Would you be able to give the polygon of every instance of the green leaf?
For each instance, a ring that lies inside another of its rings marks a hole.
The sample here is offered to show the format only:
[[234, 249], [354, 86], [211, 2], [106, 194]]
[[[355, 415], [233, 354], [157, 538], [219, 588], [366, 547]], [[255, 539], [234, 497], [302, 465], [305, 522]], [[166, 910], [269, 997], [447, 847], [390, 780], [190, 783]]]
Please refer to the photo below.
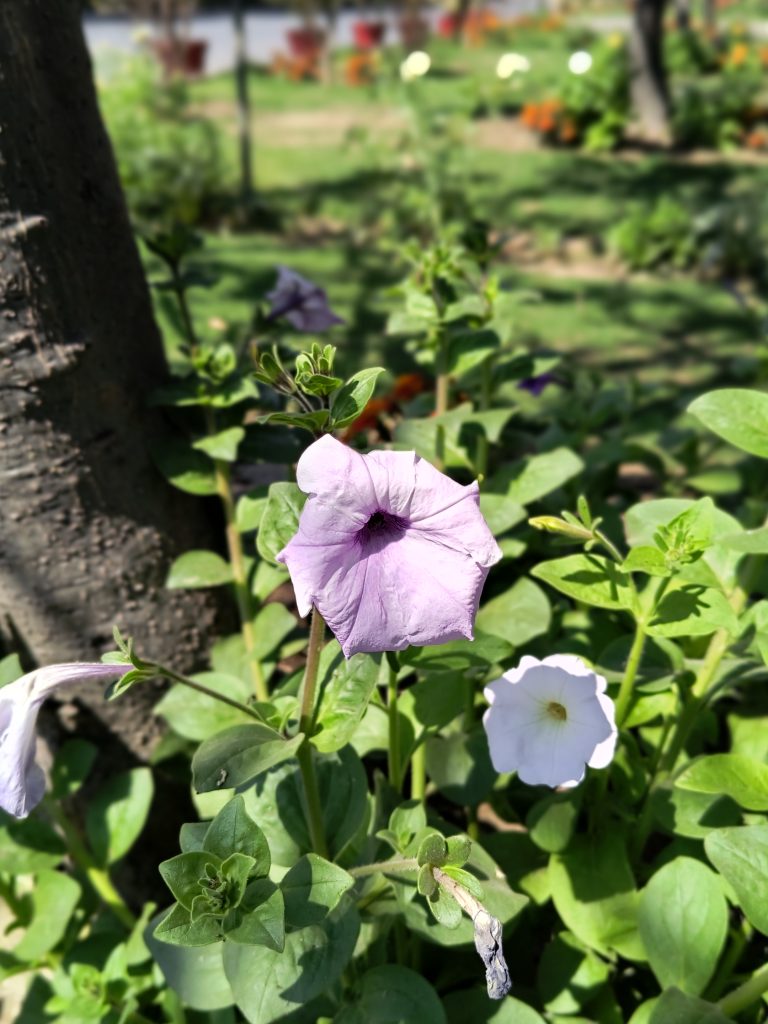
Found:
[[243, 785], [281, 762], [293, 757], [305, 738], [301, 732], [288, 741], [279, 733], [265, 725], [254, 723], [231, 727], [205, 741], [197, 750], [192, 761], [193, 780], [196, 792], [203, 793], [226, 787], [233, 788]]
[[742, 816], [738, 807], [730, 798], [715, 795], [698, 793], [673, 787], [670, 783], [656, 787], [650, 798], [655, 819], [663, 829], [675, 835], [698, 839], [705, 838], [713, 829], [742, 824]]
[[[293, 1012], [333, 988], [352, 957], [360, 926], [356, 910], [351, 908], [342, 914], [332, 914], [321, 923], [286, 934], [284, 951], [280, 953], [263, 946], [244, 945], [226, 942], [224, 950], [224, 967], [237, 1005], [250, 1024], [266, 1024], [293, 1016]], [[296, 1021], [313, 1022], [321, 1015], [308, 1009]]]
[[235, 519], [237, 528], [240, 533], [247, 533], [258, 529], [267, 503], [266, 494], [260, 493], [261, 488], [248, 494], [244, 494], [238, 499], [235, 512]]
[[42, 870], [56, 867], [62, 860], [66, 853], [66, 848], [61, 838], [47, 823], [36, 817], [32, 817], [16, 821], [8, 816], [4, 816], [5, 825], [0, 826], [0, 871], [12, 875], [23, 875], [36, 873]]
[[448, 352], [448, 374], [455, 379], [460, 380], [469, 374], [477, 367], [499, 350], [499, 338], [495, 331], [487, 329], [459, 331], [452, 334], [449, 341]]
[[405, 967], [394, 965], [381, 965], [366, 972], [357, 989], [354, 1004], [343, 1006], [334, 1019], [334, 1024], [446, 1024], [446, 1017], [441, 1002], [432, 986], [416, 972]]
[[671, 570], [668, 566], [662, 552], [658, 548], [642, 545], [630, 550], [621, 567], [624, 572], [642, 572], [652, 576], [667, 577], [671, 575]]
[[260, 609], [254, 619], [254, 637], [255, 641], [253, 655], [256, 659], [262, 661], [275, 650], [298, 625], [297, 620], [281, 602], [271, 602]]
[[581, 793], [577, 788], [566, 793], [554, 793], [544, 798], [533, 805], [527, 815], [526, 822], [531, 840], [541, 849], [551, 853], [562, 853], [568, 846], [573, 836], [581, 805]]
[[418, 847], [417, 858], [417, 863], [421, 866], [428, 864], [439, 866], [443, 865], [447, 857], [448, 850], [446, 841], [442, 835], [438, 832], [432, 832], [425, 836]]
[[217, 487], [214, 467], [209, 459], [202, 453], [194, 450], [185, 439], [172, 439], [156, 446], [152, 450], [151, 455], [163, 476], [173, 485], [184, 492], [202, 496], [217, 494]]
[[364, 410], [374, 391], [378, 376], [386, 370], [382, 367], [375, 367], [360, 371], [352, 376], [339, 390], [331, 401], [331, 423], [333, 429], [339, 429], [352, 423]]
[[282, 952], [285, 942], [285, 910], [283, 892], [269, 878], [260, 878], [249, 883], [239, 905], [228, 912], [223, 922], [223, 929], [227, 940], [247, 945], [264, 946], [277, 952]]
[[490, 666], [509, 657], [512, 652], [512, 646], [502, 638], [484, 632], [476, 627], [474, 640], [461, 639], [440, 645], [421, 647], [410, 647], [400, 653], [401, 663], [415, 666], [420, 673], [431, 675], [436, 674], [444, 675], [457, 673], [479, 675], [487, 671]]
[[78, 791], [88, 776], [96, 758], [97, 750], [95, 745], [81, 739], [73, 739], [68, 741], [57, 751], [51, 773], [52, 795], [56, 800], [61, 800], [73, 795]]
[[255, 876], [265, 876], [269, 873], [271, 862], [268, 844], [263, 832], [247, 813], [242, 795], [236, 795], [219, 812], [209, 826], [204, 839], [203, 851], [211, 852], [224, 859], [236, 852], [247, 855], [255, 861], [250, 872]]
[[140, 835], [148, 816], [154, 792], [154, 786], [151, 770], [145, 766], [121, 774], [109, 780], [90, 801], [86, 816], [86, 831], [91, 847], [98, 862], [105, 865], [115, 863], [128, 852]]
[[219, 920], [212, 916], [199, 917], [193, 922], [189, 910], [177, 902], [155, 927], [153, 937], [161, 942], [182, 947], [191, 947], [208, 946], [218, 942], [221, 938], [221, 926]]
[[[304, 809], [304, 792], [300, 771], [295, 763], [287, 763], [258, 778], [256, 784], [243, 793], [247, 810], [266, 835], [274, 865], [289, 868], [304, 854], [312, 850]], [[337, 860], [344, 849], [357, 834], [365, 829], [368, 821], [368, 781], [362, 763], [349, 745], [336, 753], [316, 756], [315, 765], [325, 834], [328, 842], [330, 859]]]
[[321, 654], [318, 670], [318, 687], [319, 699], [316, 720], [316, 730], [311, 738], [314, 746], [323, 753], [331, 753], [344, 747], [351, 739], [365, 712], [376, 687], [381, 665], [381, 656], [358, 654], [346, 660], [337, 641], [333, 640], [326, 645]]
[[551, 621], [551, 610], [549, 601], [542, 588], [526, 577], [522, 577], [509, 589], [484, 604], [477, 615], [476, 622], [478, 629], [488, 634], [502, 638], [515, 647], [522, 646], [530, 640], [547, 632]]
[[153, 959], [159, 967], [168, 984], [186, 1007], [201, 1011], [214, 1011], [233, 1005], [233, 996], [222, 964], [223, 943], [219, 942], [195, 948], [173, 945], [154, 937], [154, 931], [162, 916], [158, 914], [145, 929], [144, 937]]
[[237, 457], [237, 452], [239, 445], [245, 436], [245, 430], [241, 427], [231, 427], [197, 441], [193, 444], [193, 448], [202, 452], [213, 459], [228, 462], [234, 462]]
[[43, 870], [36, 875], [35, 884], [29, 896], [32, 908], [31, 919], [20, 941], [13, 949], [13, 953], [20, 961], [35, 962], [56, 946], [63, 937], [81, 895], [81, 887], [74, 879], [60, 872]]
[[295, 483], [279, 482], [270, 485], [268, 496], [257, 538], [257, 547], [259, 556], [276, 565], [275, 557], [287, 544], [297, 532], [300, 513], [306, 500], [306, 496]]
[[727, 795], [746, 810], [759, 811], [768, 811], [768, 766], [738, 754], [715, 754], [697, 759], [685, 768], [675, 780], [675, 785], [684, 790], [691, 790], [699, 793]]
[[477, 728], [468, 733], [462, 731], [445, 736], [436, 736], [427, 740], [426, 747], [427, 772], [441, 793], [454, 803], [461, 805], [475, 805], [488, 796], [497, 776], [490, 759], [487, 738], [482, 728]]
[[763, 458], [768, 458], [768, 394], [748, 389], [720, 389], [701, 396], [692, 402], [687, 410], [695, 416], [712, 432], [740, 449]]
[[171, 589], [184, 588], [199, 588], [220, 586], [231, 582], [233, 577], [231, 566], [221, 556], [214, 552], [203, 550], [195, 550], [186, 552], [174, 561], [169, 571], [165, 586]]
[[284, 899], [287, 924], [294, 928], [300, 928], [320, 923], [338, 904], [345, 892], [349, 891], [355, 884], [355, 879], [340, 867], [313, 853], [307, 853], [285, 875], [280, 884]]
[[601, 556], [581, 554], [576, 554], [541, 563], [532, 570], [532, 575], [542, 580], [561, 592], [583, 603], [606, 609], [631, 609], [633, 597], [628, 577], [611, 561]]
[[559, 448], [549, 452], [531, 456], [511, 465], [503, 467], [489, 479], [487, 490], [504, 493], [510, 500], [524, 506], [528, 505], [557, 489], [582, 471], [584, 467], [582, 460], [568, 448]]
[[608, 964], [588, 949], [571, 933], [564, 931], [552, 939], [543, 950], [538, 969], [538, 985], [545, 1007], [549, 1012], [567, 1015], [577, 1013], [586, 1004], [591, 1002], [608, 979], [609, 973]]
[[725, 547], [745, 553], [760, 554], [768, 554], [768, 528], [762, 527], [754, 530], [747, 530], [741, 533], [731, 534], [718, 538], [720, 544]]
[[480, 497], [480, 510], [494, 536], [499, 536], [526, 518], [526, 511], [523, 506], [512, 501], [504, 495], [487, 492], [481, 492]]
[[715, 874], [701, 862], [688, 857], [678, 857], [663, 866], [654, 874], [641, 894], [638, 915], [638, 925], [651, 968], [662, 988], [677, 987], [689, 995], [700, 995], [712, 977], [727, 937], [728, 909], [722, 887]]
[[549, 875], [555, 907], [566, 926], [590, 948], [605, 955], [613, 951], [632, 960], [644, 960], [645, 956], [637, 929], [638, 896], [621, 835], [613, 831], [590, 837], [576, 838], [565, 853], [552, 855], [549, 868]]
[[439, 924], [445, 928], [451, 930], [457, 929], [462, 922], [462, 912], [456, 900], [442, 886], [438, 886], [432, 896], [426, 898], [426, 902], [429, 910]]
[[206, 866], [211, 865], [218, 870], [221, 865], [221, 858], [214, 853], [203, 851], [195, 851], [177, 855], [160, 863], [159, 872], [176, 900], [187, 911], [191, 911], [193, 900], [203, 892], [200, 879], [206, 877]]
[[704, 840], [705, 851], [709, 859], [734, 890], [740, 906], [750, 923], [764, 935], [768, 935], [768, 825], [714, 829]]
[[713, 588], [690, 584], [677, 580], [670, 585], [656, 609], [647, 627], [648, 635], [669, 637], [709, 635], [722, 627], [735, 635], [738, 631], [738, 621], [729, 602], [721, 591]]
[[685, 994], [676, 989], [672, 988], [662, 994], [655, 1004], [648, 1020], [648, 1024], [730, 1024], [730, 1019], [725, 1016], [716, 1005]]
[[530, 1006], [510, 996], [499, 1002], [490, 1002], [484, 987], [480, 989], [465, 989], [447, 994], [443, 1000], [443, 1005], [448, 1017], [449, 1024], [504, 1024], [546, 1024], [543, 1018]]
[[329, 410], [321, 409], [311, 412], [279, 412], [271, 413], [260, 418], [259, 422], [263, 424], [276, 424], [305, 429], [314, 435], [326, 429], [329, 419]]
[[445, 864], [449, 866], [461, 867], [468, 861], [471, 855], [472, 847], [472, 843], [468, 836], [460, 835], [448, 837], [446, 841], [447, 850]]
[[23, 669], [18, 654], [10, 654], [0, 659], [0, 688], [19, 678], [23, 675]]
[[[180, 736], [193, 741], [203, 741], [229, 727], [253, 722], [252, 716], [215, 698], [180, 684], [174, 684], [155, 706], [154, 712], [163, 716], [174, 731]], [[252, 689], [244, 678], [222, 672], [202, 672], [189, 678], [216, 692], [247, 705], [252, 696]]]

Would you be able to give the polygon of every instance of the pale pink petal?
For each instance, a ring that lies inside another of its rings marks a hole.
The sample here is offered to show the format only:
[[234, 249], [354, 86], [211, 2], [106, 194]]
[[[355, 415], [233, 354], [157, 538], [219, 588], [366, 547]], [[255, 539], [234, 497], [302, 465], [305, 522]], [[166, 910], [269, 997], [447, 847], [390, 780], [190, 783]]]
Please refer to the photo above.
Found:
[[378, 500], [364, 456], [338, 441], [330, 435], [326, 435], [306, 449], [297, 463], [296, 481], [300, 489], [311, 496], [315, 496], [327, 505], [333, 506], [340, 518], [346, 516], [363, 524], [378, 508]]

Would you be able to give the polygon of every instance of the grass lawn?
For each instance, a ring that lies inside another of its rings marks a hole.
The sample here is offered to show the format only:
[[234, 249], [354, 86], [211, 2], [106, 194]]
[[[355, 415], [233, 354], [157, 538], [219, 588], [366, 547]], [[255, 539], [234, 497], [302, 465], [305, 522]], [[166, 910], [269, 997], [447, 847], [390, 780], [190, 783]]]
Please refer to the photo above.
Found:
[[[698, 383], [739, 372], [739, 359], [754, 353], [757, 340], [755, 323], [723, 286], [679, 275], [628, 277], [610, 265], [603, 252], [605, 234], [626, 212], [645, 207], [663, 194], [684, 195], [696, 206], [708, 207], [733, 189], [757, 184], [765, 168], [720, 158], [694, 164], [666, 156], [624, 157], [538, 149], [522, 143], [514, 120], [468, 121], [462, 117], [484, 90], [514, 90], [514, 84], [498, 85], [494, 71], [499, 54], [510, 47], [460, 48], [442, 42], [432, 50], [434, 72], [419, 84], [425, 104], [458, 116], [463, 144], [457, 146], [456, 164], [473, 207], [502, 239], [526, 238], [540, 258], [519, 263], [510, 255], [498, 267], [505, 287], [534, 291], [538, 300], [521, 305], [515, 322], [520, 339], [537, 346], [562, 350], [584, 365], [599, 364], [618, 374], [641, 372], [648, 380]], [[256, 299], [273, 285], [275, 264], [286, 263], [322, 284], [348, 325], [335, 333], [346, 369], [383, 361], [395, 372], [413, 367], [400, 341], [385, 338], [382, 326], [394, 301], [386, 292], [405, 270], [384, 236], [360, 226], [385, 211], [396, 217], [398, 188], [416, 175], [401, 141], [409, 119], [401, 84], [392, 70], [376, 88], [349, 88], [340, 79], [329, 85], [287, 82], [252, 71], [250, 85], [254, 111], [255, 171], [260, 200], [282, 218], [282, 229], [208, 233], [199, 261], [219, 277], [214, 287], [194, 290], [191, 303], [203, 324], [213, 316], [246, 324]], [[576, 40], [566, 33], [528, 33], [517, 49], [528, 56], [534, 68], [514, 95], [520, 100], [556, 81]], [[196, 109], [215, 115], [221, 138], [229, 184], [236, 180], [236, 141], [232, 77], [225, 75], [192, 84]], [[177, 324], [166, 297], [158, 296], [158, 313], [172, 353], [178, 340]], [[563, 244], [580, 239], [585, 259], [563, 258]]]

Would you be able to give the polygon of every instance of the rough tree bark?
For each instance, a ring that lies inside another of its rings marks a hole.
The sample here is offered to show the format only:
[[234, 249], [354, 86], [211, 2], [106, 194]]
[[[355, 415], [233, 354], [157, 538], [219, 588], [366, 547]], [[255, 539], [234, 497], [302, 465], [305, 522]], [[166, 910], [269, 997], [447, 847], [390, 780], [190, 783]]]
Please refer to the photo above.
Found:
[[647, 141], [663, 144], [669, 143], [669, 97], [666, 73], [663, 56], [663, 23], [667, 0], [634, 0], [630, 41], [631, 89], [633, 106], [643, 135]]
[[[199, 662], [216, 615], [216, 594], [166, 590], [162, 586], [171, 559], [188, 547], [211, 546], [207, 509], [169, 486], [151, 464], [149, 445], [163, 427], [157, 413], [146, 409], [146, 396], [166, 376], [161, 344], [118, 181], [110, 145], [99, 116], [89, 60], [82, 33], [79, 0], [5, 0], [0, 6], [0, 648], [22, 650], [30, 663], [96, 658], [111, 645], [112, 623], [140, 639], [140, 647], [186, 671]], [[92, 693], [94, 711], [117, 728], [136, 751], [146, 744], [125, 723], [146, 708], [147, 697], [139, 687], [111, 706]]]

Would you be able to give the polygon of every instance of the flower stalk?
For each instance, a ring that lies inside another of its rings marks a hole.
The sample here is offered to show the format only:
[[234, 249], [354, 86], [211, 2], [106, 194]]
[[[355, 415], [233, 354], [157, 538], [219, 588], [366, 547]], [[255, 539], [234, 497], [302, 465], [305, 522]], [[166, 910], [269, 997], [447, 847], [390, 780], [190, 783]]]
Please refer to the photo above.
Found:
[[58, 803], [50, 797], [45, 797], [44, 805], [49, 814], [64, 836], [70, 856], [87, 880], [91, 887], [100, 899], [127, 929], [131, 930], [136, 925], [136, 919], [116, 889], [107, 871], [97, 865], [75, 826], [64, 813]]
[[320, 654], [324, 636], [325, 623], [322, 616], [314, 606], [312, 612], [305, 673], [300, 708], [299, 729], [306, 737], [297, 754], [302, 778], [310, 837], [314, 851], [319, 855], [327, 858], [328, 850], [324, 832], [322, 809], [314, 764], [312, 747], [309, 740], [314, 726], [315, 706], [315, 698]]
[[397, 673], [390, 664], [388, 668], [387, 704], [389, 735], [388, 758], [388, 772], [389, 780], [394, 789], [399, 793], [402, 787], [400, 742], [398, 708], [398, 692]]
[[758, 1001], [764, 993], [768, 991], [768, 965], [765, 965], [755, 973], [741, 985], [720, 1000], [717, 1004], [726, 1017], [731, 1018]]
[[636, 629], [616, 703], [616, 722], [618, 729], [624, 724], [629, 708], [634, 684], [639, 668], [645, 643], [646, 635], [643, 621], [637, 620]]

